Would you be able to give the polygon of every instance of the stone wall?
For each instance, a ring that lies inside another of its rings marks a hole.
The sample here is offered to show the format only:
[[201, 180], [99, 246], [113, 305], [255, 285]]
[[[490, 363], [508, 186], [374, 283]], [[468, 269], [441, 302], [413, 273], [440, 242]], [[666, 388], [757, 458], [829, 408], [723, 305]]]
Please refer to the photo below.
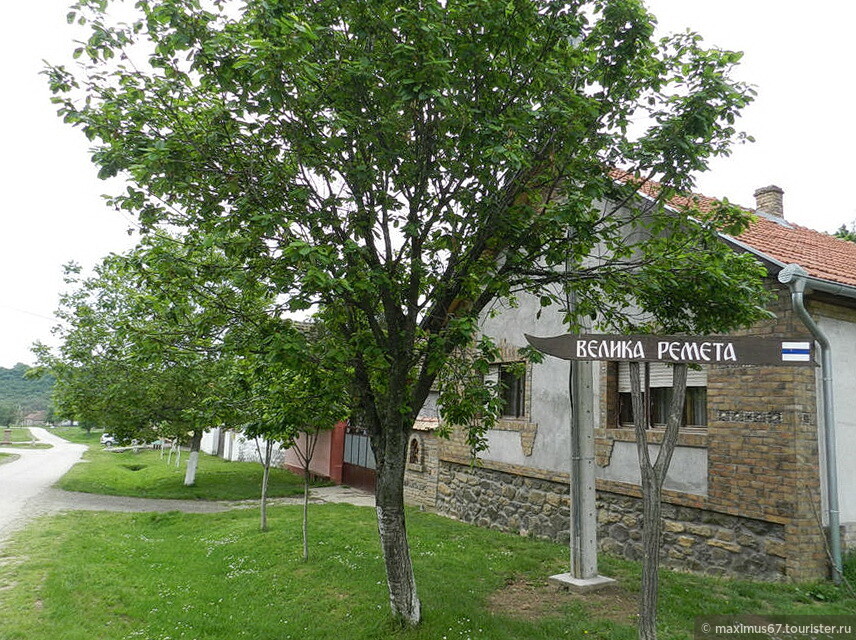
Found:
[[481, 467], [445, 462], [441, 462], [439, 469], [436, 509], [438, 513], [478, 526], [554, 540], [564, 544], [569, 543], [569, 498], [562, 485], [546, 480], [518, 475]]
[[[564, 544], [569, 542], [569, 501], [567, 484], [493, 469], [444, 461], [439, 466], [436, 508], [438, 513], [479, 526], [548, 539]], [[697, 508], [665, 503], [663, 507], [664, 527], [661, 551], [663, 565], [686, 571], [780, 581], [786, 576], [785, 529], [782, 524], [712, 512]], [[641, 559], [641, 501], [638, 497], [598, 491], [598, 542], [601, 550], [633, 559]]]
[[[759, 578], [769, 580], [781, 580], [786, 576], [784, 525], [765, 521], [728, 515], [674, 504], [662, 504], [663, 530], [661, 549], [661, 562], [676, 569], [708, 574]], [[639, 498], [599, 491], [597, 500], [598, 510], [598, 543], [602, 550], [636, 560], [642, 559], [641, 535], [642, 505]]]

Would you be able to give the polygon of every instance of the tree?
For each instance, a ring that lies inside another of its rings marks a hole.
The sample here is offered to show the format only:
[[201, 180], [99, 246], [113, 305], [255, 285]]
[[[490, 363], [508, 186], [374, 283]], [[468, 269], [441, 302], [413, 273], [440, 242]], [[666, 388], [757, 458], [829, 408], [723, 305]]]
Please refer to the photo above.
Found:
[[179, 257], [175, 239], [157, 236], [150, 238], [147, 246], [125, 255], [113, 255], [103, 260], [92, 277], [82, 279], [78, 266], [66, 267], [66, 282], [74, 289], [62, 297], [57, 315], [61, 322], [53, 332], [62, 340], [57, 352], [38, 344], [35, 349], [41, 365], [56, 377], [55, 400], [62, 414], [86, 424], [96, 424], [108, 429], [121, 440], [136, 438], [147, 441], [166, 436], [191, 442], [184, 484], [194, 484], [202, 433], [217, 419], [214, 400], [224, 393], [223, 374], [227, 365], [215, 347], [221, 328], [189, 296], [189, 292], [162, 291], [153, 275], [156, 266], [159, 277], [179, 283], [175, 268], [167, 270], [165, 256]]
[[[479, 315], [493, 302], [529, 290], [546, 305], [561, 303], [572, 289], [578, 305], [565, 311], [572, 326], [580, 315], [596, 315], [602, 324], [624, 329], [639, 321], [654, 324], [673, 315], [694, 320], [699, 331], [726, 329], [758, 316], [757, 265], [716, 243], [716, 231], [738, 232], [746, 214], [725, 204], [708, 213], [667, 211], [661, 203], [693, 186], [693, 176], [740, 137], [732, 124], [753, 93], [729, 75], [740, 54], [703, 47], [699, 36], [687, 32], [659, 42], [653, 40], [654, 20], [639, 0], [595, 0], [572, 3], [538, 0], [299, 2], [295, 0], [202, 3], [198, 0], [140, 0], [138, 17], [124, 23], [110, 21], [108, 0], [79, 0], [68, 17], [90, 27], [90, 35], [75, 52], [81, 64], [73, 71], [55, 65], [47, 70], [61, 115], [95, 142], [93, 157], [102, 178], [121, 174], [130, 186], [111, 203], [139, 217], [144, 229], [182, 228], [189, 244], [220, 249], [275, 293], [290, 312], [323, 307], [326, 325], [348, 349], [356, 395], [355, 417], [369, 432], [377, 464], [377, 518], [393, 614], [405, 623], [417, 624], [421, 615], [406, 535], [403, 480], [409, 431], [437, 376], [453, 353], [464, 353], [477, 336]], [[451, 412], [470, 427], [475, 449], [483, 440], [476, 402], [468, 413]], [[653, 177], [664, 186], [653, 200], [638, 199], [637, 190]], [[672, 297], [668, 283], [683, 278], [690, 297]], [[641, 293], [647, 315], [640, 319], [626, 315]], [[731, 291], [727, 305], [708, 304], [726, 290]]]
[[839, 229], [835, 232], [834, 236], [839, 238], [853, 242], [856, 242], [856, 222], [852, 222], [849, 229], [846, 225], [842, 224]]
[[640, 614], [638, 628], [639, 640], [657, 640], [656, 622], [657, 616], [659, 554], [662, 529], [661, 510], [661, 493], [675, 447], [683, 416], [686, 388], [687, 364], [674, 364], [673, 379], [673, 389], [663, 438], [656, 459], [652, 462], [648, 446], [647, 430], [650, 426], [642, 390], [650, 397], [650, 391], [648, 387], [647, 364], [644, 386], [640, 381], [640, 362], [630, 362], [631, 397], [638, 457], [640, 465], [643, 500], [642, 539], [643, 552], [642, 585], [640, 597]]
[[[262, 419], [246, 426], [245, 433], [250, 437], [264, 437], [266, 444], [264, 458], [265, 470], [264, 488], [270, 463], [271, 443], [277, 442], [295, 453], [300, 463], [304, 479], [303, 523], [303, 559], [308, 561], [308, 510], [311, 474], [310, 467], [321, 432], [332, 429], [337, 423], [347, 418], [349, 399], [347, 392], [348, 374], [340, 368], [327, 369], [318, 365], [318, 360], [308, 359], [299, 368], [295, 365], [272, 372], [269, 366], [255, 370], [256, 385], [261, 386], [259, 396], [264, 407]], [[262, 529], [266, 528], [264, 503], [265, 489], [262, 490]]]
[[[266, 509], [267, 484], [274, 444], [293, 450], [300, 462], [304, 478], [303, 535], [303, 560], [308, 560], [308, 506], [311, 475], [310, 467], [320, 434], [348, 417], [350, 376], [345, 363], [340, 359], [342, 354], [320, 323], [295, 324], [271, 319], [271, 323], [280, 325], [278, 329], [272, 327], [235, 341], [243, 346], [245, 355], [236, 362], [233, 378], [231, 403], [236, 406], [235, 416], [246, 436], [256, 439], [259, 457], [264, 467], [261, 501], [261, 530], [267, 530]], [[275, 348], [267, 349], [253, 340], [270, 343], [270, 333], [277, 335]], [[260, 437], [264, 443], [264, 452], [260, 442]]]

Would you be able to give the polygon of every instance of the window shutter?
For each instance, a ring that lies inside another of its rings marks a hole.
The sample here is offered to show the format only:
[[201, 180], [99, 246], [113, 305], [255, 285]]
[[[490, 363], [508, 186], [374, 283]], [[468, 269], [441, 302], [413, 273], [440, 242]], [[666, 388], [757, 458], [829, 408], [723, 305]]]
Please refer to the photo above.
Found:
[[[671, 365], [659, 362], [651, 362], [650, 367], [650, 387], [672, 387], [673, 379], [673, 369]], [[707, 369], [705, 365], [699, 370], [687, 369], [687, 387], [707, 387]], [[629, 362], [619, 362], [618, 377], [618, 392], [631, 393], [629, 366]], [[641, 383], [644, 387], [644, 367], [640, 369]]]

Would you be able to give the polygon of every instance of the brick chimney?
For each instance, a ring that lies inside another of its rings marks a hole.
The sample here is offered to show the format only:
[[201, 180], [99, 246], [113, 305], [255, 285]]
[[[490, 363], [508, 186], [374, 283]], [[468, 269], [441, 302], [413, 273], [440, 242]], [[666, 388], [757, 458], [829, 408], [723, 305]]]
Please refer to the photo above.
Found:
[[783, 208], [783, 191], [779, 186], [771, 185], [757, 189], [754, 193], [756, 201], [756, 209], [761, 212], [780, 218], [784, 219]]

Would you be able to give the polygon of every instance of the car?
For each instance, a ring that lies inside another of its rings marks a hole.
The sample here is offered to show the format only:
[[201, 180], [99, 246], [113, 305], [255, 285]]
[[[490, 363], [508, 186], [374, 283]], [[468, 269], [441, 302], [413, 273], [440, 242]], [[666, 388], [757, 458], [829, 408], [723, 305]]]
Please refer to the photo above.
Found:
[[105, 446], [115, 446], [117, 442], [116, 437], [111, 434], [107, 433], [103, 433], [100, 438], [100, 443]]

